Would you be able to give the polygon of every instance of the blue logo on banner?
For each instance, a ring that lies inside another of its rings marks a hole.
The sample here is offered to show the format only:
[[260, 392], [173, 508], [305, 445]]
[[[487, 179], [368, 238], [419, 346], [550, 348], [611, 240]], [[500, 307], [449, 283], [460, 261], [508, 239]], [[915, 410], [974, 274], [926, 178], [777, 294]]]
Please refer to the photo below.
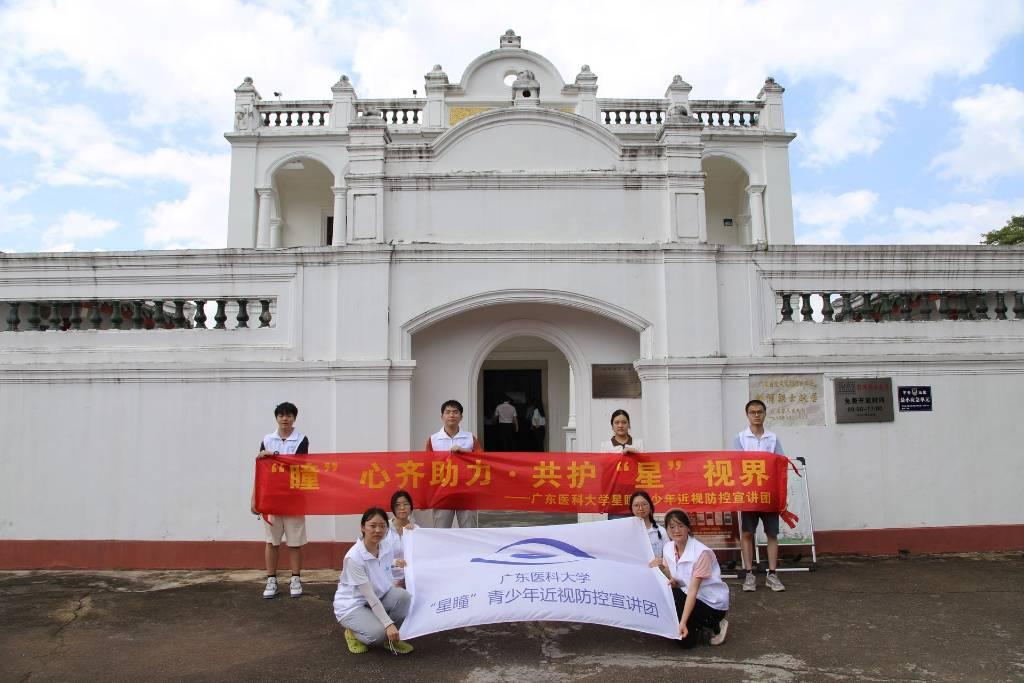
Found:
[[597, 559], [587, 553], [568, 543], [554, 539], [537, 537], [518, 541], [503, 547], [486, 557], [471, 558], [471, 562], [511, 565], [544, 565], [570, 563], [588, 559]]

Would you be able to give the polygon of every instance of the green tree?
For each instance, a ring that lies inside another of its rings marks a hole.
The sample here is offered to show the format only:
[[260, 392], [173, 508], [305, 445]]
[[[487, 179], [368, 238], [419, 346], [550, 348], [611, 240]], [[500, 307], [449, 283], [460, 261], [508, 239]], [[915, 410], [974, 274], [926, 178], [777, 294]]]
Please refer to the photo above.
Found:
[[994, 245], [1013, 245], [1024, 244], [1024, 215], [1012, 216], [1004, 227], [1000, 229], [987, 232], [982, 235], [983, 239], [983, 244]]

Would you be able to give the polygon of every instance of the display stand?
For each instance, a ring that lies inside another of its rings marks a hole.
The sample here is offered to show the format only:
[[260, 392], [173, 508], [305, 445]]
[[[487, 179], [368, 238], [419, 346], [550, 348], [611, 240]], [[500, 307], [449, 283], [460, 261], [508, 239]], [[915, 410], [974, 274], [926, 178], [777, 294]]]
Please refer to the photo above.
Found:
[[692, 534], [710, 549], [714, 551], [720, 563], [723, 578], [736, 578], [738, 574], [738, 568], [742, 568], [739, 522], [739, 515], [735, 512], [691, 512]]
[[[791, 528], [781, 520], [778, 539], [780, 550], [779, 565], [776, 570], [781, 572], [794, 571], [814, 571], [816, 567], [816, 553], [809, 495], [806, 461], [803, 457], [789, 459], [796, 471], [796, 476], [792, 475], [788, 477], [787, 497], [787, 508], [799, 517], [796, 527]], [[781, 550], [787, 547], [809, 547], [811, 559], [809, 566], [783, 566], [783, 562], [797, 564], [804, 555], [798, 554], [795, 559], [782, 557]], [[764, 533], [763, 528], [760, 524], [755, 537], [755, 567], [761, 563], [761, 547], [767, 547], [767, 538]]]

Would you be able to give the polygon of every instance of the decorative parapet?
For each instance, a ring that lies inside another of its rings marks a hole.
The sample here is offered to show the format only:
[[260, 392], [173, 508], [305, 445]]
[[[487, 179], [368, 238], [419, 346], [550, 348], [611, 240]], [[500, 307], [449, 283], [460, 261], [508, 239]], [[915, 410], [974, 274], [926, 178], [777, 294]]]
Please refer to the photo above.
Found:
[[764, 102], [758, 101], [726, 100], [687, 100], [685, 105], [674, 103], [669, 99], [620, 99], [601, 98], [597, 100], [601, 115], [600, 122], [609, 125], [660, 125], [664, 123], [667, 110], [671, 106], [686, 106], [690, 117], [702, 123], [705, 127], [722, 128], [738, 128], [757, 129], [761, 128], [761, 113], [765, 106]]
[[798, 291], [777, 293], [776, 301], [779, 324], [795, 322], [885, 322], [894, 321], [913, 322], [946, 320], [961, 321], [1024, 320], [1024, 291], [894, 291], [818, 292]]
[[277, 305], [277, 298], [250, 298], [223, 297], [200, 299], [176, 299], [17, 301], [0, 301], [0, 313], [3, 317], [6, 332], [108, 330], [198, 329], [228, 330], [253, 327], [264, 328], [272, 327]]

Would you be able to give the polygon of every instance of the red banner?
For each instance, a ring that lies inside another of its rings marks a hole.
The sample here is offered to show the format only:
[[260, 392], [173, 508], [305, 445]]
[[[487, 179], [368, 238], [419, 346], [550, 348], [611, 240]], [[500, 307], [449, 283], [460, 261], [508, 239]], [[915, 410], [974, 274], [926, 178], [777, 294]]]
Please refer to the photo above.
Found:
[[633, 490], [646, 490], [651, 496], [660, 512], [676, 506], [689, 511], [737, 511], [785, 512], [788, 458], [770, 453], [733, 451], [694, 451], [632, 454], [523, 452], [519, 453], [378, 452], [265, 457], [256, 461], [255, 507], [263, 513], [289, 515], [318, 514], [359, 514], [372, 505], [387, 508], [392, 493], [402, 488], [410, 492], [418, 509], [460, 509], [603, 513], [628, 513], [628, 499]]

